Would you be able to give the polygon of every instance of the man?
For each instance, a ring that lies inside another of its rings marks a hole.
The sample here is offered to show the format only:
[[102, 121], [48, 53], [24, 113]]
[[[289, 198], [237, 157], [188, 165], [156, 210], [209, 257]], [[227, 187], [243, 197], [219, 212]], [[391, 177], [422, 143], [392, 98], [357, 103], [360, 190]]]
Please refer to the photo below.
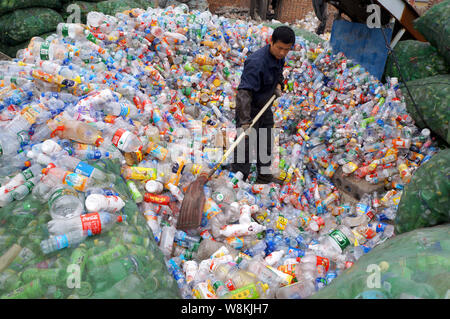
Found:
[[[249, 56], [244, 64], [244, 68], [236, 97], [236, 126], [238, 129], [238, 134], [248, 129], [253, 119], [270, 99], [274, 95], [281, 96], [281, 90], [284, 79], [282, 74], [285, 58], [295, 43], [295, 34], [293, 30], [286, 26], [280, 26], [274, 30], [269, 44], [258, 50]], [[258, 175], [256, 183], [263, 184], [280, 181], [272, 177], [270, 169], [271, 163], [271, 153], [273, 145], [272, 129], [274, 124], [273, 114], [270, 106], [251, 130], [252, 134], [256, 134], [257, 162]], [[244, 176], [244, 181], [249, 176], [252, 159], [252, 153], [249, 148], [249, 144], [254, 147], [253, 139], [247, 136], [244, 141], [237, 148], [234, 153], [234, 160], [230, 168], [234, 172], [240, 171]], [[242, 151], [245, 144], [245, 155]]]
[[321, 22], [316, 30], [316, 34], [321, 35], [319, 34], [323, 34], [326, 26], [327, 20], [327, 2], [324, 0], [313, 0], [313, 8], [317, 17]]

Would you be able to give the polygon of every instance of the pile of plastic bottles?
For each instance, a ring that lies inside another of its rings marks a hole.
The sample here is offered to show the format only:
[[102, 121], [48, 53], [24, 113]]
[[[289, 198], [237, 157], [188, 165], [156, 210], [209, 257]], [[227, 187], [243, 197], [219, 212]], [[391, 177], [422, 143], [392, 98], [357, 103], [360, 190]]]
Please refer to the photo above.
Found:
[[[234, 121], [234, 97], [246, 56], [267, 43], [271, 28], [215, 16], [208, 12], [188, 11], [187, 5], [162, 9], [135, 9], [111, 17], [95, 12], [88, 13], [87, 25], [59, 24], [57, 34], [45, 39], [33, 38], [28, 48], [19, 52], [14, 62], [1, 62], [0, 103], [0, 147], [0, 206], [25, 198], [28, 194], [48, 204], [52, 219], [47, 225], [51, 237], [40, 244], [44, 253], [77, 245], [125, 220], [120, 213], [125, 203], [115, 194], [108, 191], [115, 178], [88, 164], [94, 160], [117, 159], [122, 162], [122, 175], [134, 200], [144, 216], [157, 244], [166, 257], [167, 268], [176, 280], [183, 298], [304, 298], [324, 287], [367, 252], [393, 235], [393, 226], [386, 223], [394, 218], [403, 187], [416, 169], [436, 152], [428, 129], [418, 130], [407, 112], [394, 78], [385, 86], [340, 53], [332, 56], [329, 48], [315, 47], [300, 38], [286, 60], [284, 94], [273, 106], [276, 123], [278, 156], [272, 164], [284, 184], [254, 185], [255, 169], [247, 181], [223, 167], [205, 186], [206, 201], [201, 228], [188, 233], [176, 229], [178, 212], [187, 186], [202, 172], [213, 167], [223, 155], [224, 147], [236, 137]], [[353, 175], [374, 184], [385, 183], [388, 190], [383, 194], [366, 194], [355, 204], [343, 202], [341, 193], [330, 180], [340, 166], [345, 175]]]

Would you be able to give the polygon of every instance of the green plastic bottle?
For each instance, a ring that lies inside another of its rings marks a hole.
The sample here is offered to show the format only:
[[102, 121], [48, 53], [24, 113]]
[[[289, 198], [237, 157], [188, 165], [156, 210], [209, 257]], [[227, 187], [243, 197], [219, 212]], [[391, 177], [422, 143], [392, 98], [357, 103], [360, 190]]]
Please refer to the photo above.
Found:
[[70, 258], [70, 264], [74, 264], [79, 266], [80, 270], [80, 278], [83, 278], [84, 271], [86, 264], [88, 256], [88, 251], [86, 245], [82, 242], [72, 253], [71, 257]]
[[11, 269], [7, 269], [1, 272], [0, 273], [0, 291], [9, 291], [13, 290], [17, 288], [22, 284], [23, 284], [19, 279], [17, 272]]
[[24, 285], [7, 294], [1, 296], [0, 299], [32, 299], [39, 298], [45, 295], [46, 289], [42, 284], [39, 279], [36, 279]]
[[117, 258], [124, 256], [127, 252], [127, 248], [123, 245], [118, 245], [114, 247], [113, 247], [95, 255], [89, 257], [87, 263], [88, 269], [91, 270], [99, 266], [105, 265]]
[[89, 276], [93, 282], [107, 282], [111, 283], [111, 285], [127, 277], [129, 274], [134, 273], [143, 274], [144, 265], [146, 261], [142, 257], [134, 255], [130, 255], [114, 260], [107, 264], [94, 269], [89, 272]]
[[40, 282], [45, 285], [58, 285], [56, 286], [64, 285], [65, 281], [64, 274], [65, 276], [65, 269], [53, 268], [46, 269], [38, 268], [28, 268], [21, 273], [21, 279], [26, 283], [30, 282], [36, 279], [40, 279]]

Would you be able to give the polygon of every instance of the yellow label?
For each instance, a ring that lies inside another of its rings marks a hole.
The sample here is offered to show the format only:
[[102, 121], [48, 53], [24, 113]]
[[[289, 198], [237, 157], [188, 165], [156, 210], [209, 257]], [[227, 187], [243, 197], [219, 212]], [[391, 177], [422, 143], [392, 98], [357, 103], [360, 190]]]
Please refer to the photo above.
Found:
[[131, 174], [128, 178], [130, 179], [141, 180], [156, 179], [157, 175], [157, 172], [155, 168], [139, 167], [130, 167], [131, 173]]
[[284, 286], [285, 285], [290, 285], [293, 279], [294, 278], [290, 275], [276, 269], [270, 266], [265, 266], [269, 269], [274, 272], [277, 276], [281, 278], [282, 280], [281, 284]]
[[288, 222], [288, 220], [282, 216], [279, 216], [277, 220], [276, 226], [279, 230], [283, 230], [285, 229]]
[[285, 180], [285, 179], [287, 175], [286, 171], [282, 170], [281, 168], [280, 170], [277, 178], [281, 180]]

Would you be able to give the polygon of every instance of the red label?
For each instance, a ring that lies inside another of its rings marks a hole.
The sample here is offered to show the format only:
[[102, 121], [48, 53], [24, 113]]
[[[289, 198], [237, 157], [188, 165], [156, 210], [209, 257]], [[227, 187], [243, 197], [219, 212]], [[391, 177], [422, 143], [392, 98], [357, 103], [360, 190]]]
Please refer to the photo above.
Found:
[[144, 198], [145, 201], [147, 202], [151, 202], [157, 204], [164, 205], [168, 205], [170, 202], [170, 196], [151, 194], [153, 193], [145, 193]]
[[93, 235], [102, 233], [101, 232], [101, 222], [100, 217], [98, 213], [89, 213], [91, 214], [80, 215], [82, 226], [83, 231], [91, 230], [89, 231], [91, 231]]
[[328, 258], [324, 258], [324, 257], [317, 256], [317, 266], [322, 265], [325, 269], [325, 271], [328, 271], [329, 267], [329, 265], [330, 263]]
[[227, 279], [229, 280], [225, 281], [225, 285], [227, 286], [230, 291], [232, 291], [236, 289], [236, 286], [235, 288], [234, 284], [231, 279]]
[[366, 214], [369, 219], [372, 220], [374, 217], [374, 213], [373, 212], [369, 210]]
[[366, 239], [370, 239], [374, 237], [376, 234], [376, 232], [369, 228], [365, 231], [364, 235]]
[[312, 216], [312, 218], [317, 224], [319, 228], [319, 230], [323, 228], [325, 224], [325, 222], [323, 218], [318, 216]]
[[112, 144], [116, 146], [116, 148], [121, 137], [126, 131], [125, 129], [118, 129], [114, 135], [112, 139]]

